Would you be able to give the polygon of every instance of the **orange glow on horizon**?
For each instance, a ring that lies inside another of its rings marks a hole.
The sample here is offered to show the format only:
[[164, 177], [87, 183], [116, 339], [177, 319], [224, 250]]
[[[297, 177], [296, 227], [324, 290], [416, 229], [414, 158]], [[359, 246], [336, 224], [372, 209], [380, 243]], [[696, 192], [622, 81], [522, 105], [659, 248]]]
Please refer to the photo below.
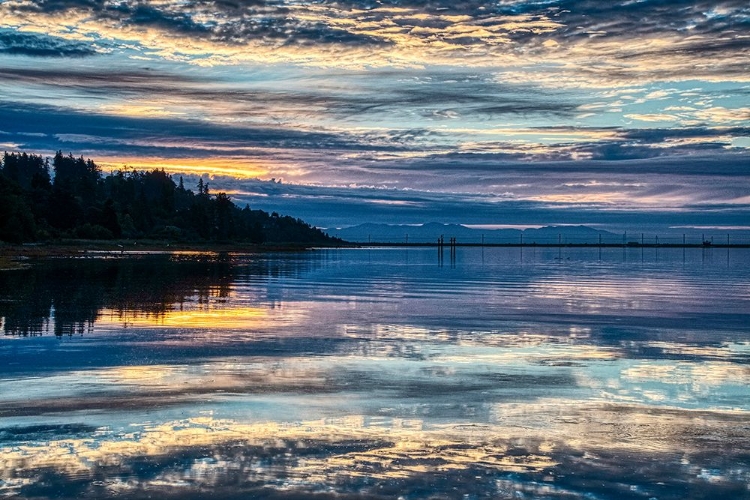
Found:
[[128, 170], [132, 169], [149, 171], [156, 169], [165, 171], [172, 174], [220, 175], [234, 177], [240, 179], [260, 179], [273, 175], [268, 167], [257, 162], [244, 158], [152, 158], [126, 157], [104, 157], [97, 161], [104, 171]]

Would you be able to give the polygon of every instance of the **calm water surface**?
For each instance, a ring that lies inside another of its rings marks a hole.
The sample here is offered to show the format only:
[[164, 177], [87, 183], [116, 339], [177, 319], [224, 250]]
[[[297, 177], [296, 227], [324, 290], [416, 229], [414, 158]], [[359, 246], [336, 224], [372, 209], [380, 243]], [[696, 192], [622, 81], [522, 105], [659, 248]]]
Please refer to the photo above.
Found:
[[85, 258], [48, 260], [29, 270], [0, 274], [0, 496], [31, 498], [309, 498], [557, 498], [750, 498], [750, 249], [577, 249], [459, 248], [454, 259], [447, 250], [441, 260], [433, 247], [318, 251], [262, 255], [96, 255]]

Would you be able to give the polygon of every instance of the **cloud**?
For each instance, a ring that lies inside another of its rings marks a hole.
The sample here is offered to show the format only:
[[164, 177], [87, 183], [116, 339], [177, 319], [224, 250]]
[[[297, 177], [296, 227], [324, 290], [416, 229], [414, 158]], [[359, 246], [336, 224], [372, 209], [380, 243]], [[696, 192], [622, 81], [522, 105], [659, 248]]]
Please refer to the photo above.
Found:
[[[130, 0], [116, 4], [81, 1], [35, 2], [29, 0], [0, 7], [3, 21], [59, 35], [106, 40], [115, 48], [116, 65], [124, 57], [208, 66], [234, 65], [242, 77], [207, 84], [169, 85], [143, 93], [134, 100], [135, 88], [114, 89], [129, 109], [120, 102], [99, 111], [146, 112], [168, 116], [184, 113], [195, 118], [225, 121], [249, 121], [311, 127], [386, 127], [405, 122], [408, 128], [434, 128], [450, 122], [491, 122], [497, 120], [588, 124], [615, 120], [625, 113], [641, 118], [674, 115], [681, 124], [717, 123], [661, 109], [633, 109], [628, 102], [608, 105], [590, 114], [580, 112], [592, 97], [581, 90], [694, 78], [747, 80], [746, 63], [749, 50], [741, 37], [743, 18], [740, 4], [731, 1], [690, 5], [652, 0], [613, 3], [556, 1], [542, 2], [470, 2], [358, 1], [302, 3], [267, 1], [208, 2], [204, 1], [143, 3]], [[300, 74], [307, 87], [286, 76], [262, 88], [258, 68], [309, 68]], [[422, 79], [439, 66], [443, 75], [432, 80]], [[76, 89], [97, 92], [95, 85], [85, 83]], [[57, 21], [63, 8], [69, 21], [63, 26]], [[712, 55], [694, 54], [701, 46], [706, 53], [711, 46]], [[663, 105], [676, 104], [677, 96], [671, 96]], [[315, 75], [314, 67], [328, 68]], [[207, 75], [228, 74], [218, 70]]]
[[708, 122], [718, 123], [739, 122], [750, 122], [750, 107], [746, 107], [730, 109], [720, 106], [713, 107], [693, 112], [695, 118]]
[[[90, 151], [109, 158], [121, 154], [167, 158], [235, 158], [242, 163], [261, 161], [285, 165], [302, 181], [301, 172], [325, 172], [329, 183], [336, 171], [345, 174], [341, 181], [376, 185], [394, 171], [411, 171], [417, 162], [435, 160], [435, 165], [423, 165], [426, 172], [439, 171], [447, 159], [456, 158], [460, 162], [450, 175], [459, 177], [478, 168], [497, 169], [493, 165], [522, 161], [530, 170], [540, 163], [577, 161], [576, 169], [586, 169], [585, 159], [606, 161], [702, 155], [708, 149], [720, 158], [742, 158], [743, 150], [730, 147], [734, 139], [750, 135], [750, 127], [638, 129], [550, 127], [504, 130], [484, 130], [485, 136], [473, 130], [454, 129], [397, 128], [385, 129], [299, 126], [292, 123], [274, 125], [260, 122], [200, 119], [190, 116], [171, 115], [156, 98], [153, 106], [107, 106], [87, 112], [58, 106], [45, 106], [8, 102], [1, 104], [0, 128], [17, 134], [7, 140], [44, 150], [71, 149]], [[181, 81], [166, 74], [123, 73], [118, 84], [95, 87], [98, 92], [121, 92], [131, 95], [132, 86], [142, 85], [159, 93]], [[252, 102], [253, 95], [266, 102], [257, 111], [259, 116], [275, 107], [304, 108], [307, 94], [250, 92], [246, 95], [231, 94], [231, 100]], [[223, 107], [221, 92], [201, 88], [189, 89], [195, 82], [185, 78], [183, 83], [192, 99], [202, 99], [216, 108]], [[327, 111], [335, 116], [353, 104], [345, 97], [325, 104], [324, 96], [313, 97], [311, 102], [330, 107]], [[34, 71], [10, 71], [8, 76], [27, 83], [44, 77], [45, 73]], [[65, 86], [86, 75], [64, 72], [48, 78]], [[479, 108], [487, 101], [486, 96], [469, 96], [463, 101]], [[241, 108], [229, 108], [216, 116], [242, 116]], [[403, 94], [417, 101], [430, 96], [428, 89], [422, 94]], [[345, 178], [351, 172], [363, 172], [373, 178]], [[399, 106], [383, 98], [382, 105], [388, 109]], [[439, 93], [434, 102], [445, 101], [452, 97]], [[28, 137], [29, 133], [44, 134], [39, 138]], [[321, 182], [320, 176], [304, 182]], [[394, 177], [386, 182], [405, 182]], [[376, 97], [371, 104], [379, 104]]]
[[85, 0], [24, 1], [19, 5], [10, 7], [10, 11], [31, 12], [43, 15], [56, 15], [62, 12], [84, 13], [87, 19], [109, 24], [114, 28], [139, 30], [148, 29], [169, 36], [182, 36], [231, 45], [240, 46], [253, 41], [272, 44], [304, 45], [309, 44], [382, 45], [388, 42], [377, 37], [354, 33], [305, 16], [295, 16], [290, 9], [281, 2], [205, 2], [201, 1], [185, 2], [168, 1], [155, 4], [131, 0], [117, 3], [97, 2]]
[[13, 129], [18, 133], [34, 132], [54, 136], [62, 133], [80, 137], [97, 137], [99, 143], [108, 143], [111, 147], [136, 145], [141, 141], [153, 144], [153, 148], [174, 148], [179, 155], [179, 149], [214, 145], [249, 150], [255, 146], [278, 147], [289, 149], [313, 147], [323, 149], [332, 148], [347, 149], [356, 148], [356, 139], [323, 132], [310, 132], [258, 127], [233, 127], [194, 120], [184, 120], [164, 118], [115, 116], [83, 113], [65, 108], [47, 107], [5, 102], [0, 104], [0, 127]]
[[187, 85], [193, 82], [205, 81], [194, 76], [182, 75], [143, 69], [118, 69], [114, 71], [110, 69], [94, 68], [86, 68], [76, 69], [56, 66], [51, 68], [6, 67], [2, 69], [4, 81], [17, 83], [21, 85], [33, 84], [80, 89], [89, 88], [96, 93], [126, 91], [143, 93], [166, 92], [169, 88], [173, 93], [175, 85]]
[[655, 113], [645, 114], [637, 114], [625, 114], [624, 116], [631, 119], [640, 121], [653, 122], [674, 122], [678, 120], [678, 118], [676, 115]]
[[[401, 74], [411, 76], [395, 85], [382, 86], [377, 83], [392, 77], [389, 72], [353, 72], [311, 78], [308, 85], [245, 85], [208, 79], [199, 75], [139, 69], [101, 70], [75, 70], [63, 68], [36, 69], [4, 68], [5, 83], [20, 86], [32, 84], [50, 88], [54, 91], [76, 92], [82, 97], [106, 95], [110, 101], [128, 98], [126, 103], [106, 104], [97, 99], [93, 112], [104, 112], [148, 109], [159, 111], [157, 107], [183, 112], [186, 108], [206, 119], [221, 120], [255, 119], [266, 121], [273, 119], [294, 123], [324, 122], [329, 119], [363, 121], [399, 116], [412, 120], [415, 114], [430, 120], [441, 120], [459, 117], [485, 120], [506, 116], [572, 117], [582, 103], [569, 92], [498, 82], [494, 78], [470, 72], [423, 71]], [[330, 76], [339, 76], [348, 83], [345, 89], [330, 83]]]
[[[130, 0], [114, 4], [84, 0], [24, 0], [3, 6], [6, 20], [20, 25], [30, 23], [55, 31], [57, 18], [62, 11], [78, 19], [73, 28], [79, 34], [95, 33], [118, 41], [139, 43], [162, 56], [203, 64], [284, 61], [323, 66], [398, 67], [437, 64], [485, 67], [516, 67], [532, 64], [548, 64], [548, 68], [536, 75], [545, 79], [545, 72], [559, 75], [558, 83], [583, 77], [590, 85], [608, 81], [632, 81], [657, 78], [731, 77], [746, 80], [746, 64], [750, 43], [743, 35], [750, 27], [744, 4], [736, 0], [685, 2], [677, 0], [656, 0], [607, 2], [560, 0], [544, 2], [503, 2], [492, 4], [476, 1], [453, 2], [371, 1], [322, 1], [311, 4], [274, 1], [209, 2], [205, 1], [144, 3]], [[331, 44], [342, 49], [332, 57]]]
[[631, 113], [623, 115], [627, 118], [639, 121], [652, 122], [666, 122], [692, 124], [721, 124], [750, 122], [750, 108], [746, 107], [729, 108], [722, 106], [712, 106], [699, 109], [688, 107], [679, 108], [672, 107], [671, 111], [678, 111], [678, 114], [656, 113]]
[[201, 35], [210, 32], [210, 27], [206, 25], [196, 22], [188, 13], [182, 12], [170, 13], [166, 11], [158, 9], [151, 5], [137, 4], [128, 5], [124, 2], [113, 8], [102, 10], [101, 17], [109, 18], [127, 25], [152, 27], [166, 31], [171, 32]]
[[672, 139], [703, 139], [707, 141], [711, 141], [721, 137], [741, 137], [750, 134], [750, 127], [717, 127], [713, 128], [705, 127], [689, 127], [687, 128], [663, 128], [631, 129], [623, 130], [619, 132], [622, 137], [633, 140], [637, 140], [644, 143], [657, 143]]
[[[274, 183], [252, 179], [238, 180], [230, 177], [214, 176], [210, 182], [214, 190], [234, 189], [232, 196], [240, 204], [249, 203], [251, 207], [291, 214], [321, 227], [340, 227], [364, 222], [387, 223], [423, 223], [427, 221], [468, 224], [483, 224], [500, 221], [515, 224], [598, 224], [626, 226], [679, 224], [683, 221], [703, 221], [718, 224], [730, 220], [741, 225], [750, 214], [750, 205], [721, 205], [716, 203], [748, 189], [746, 182], [704, 174], [696, 178], [670, 176], [668, 181], [663, 174], [643, 174], [657, 169], [656, 165], [646, 166], [635, 162], [619, 165], [620, 175], [597, 172], [599, 165], [606, 172], [608, 167], [599, 163], [585, 165], [587, 170], [561, 173], [559, 164], [542, 165], [531, 171], [523, 169], [523, 165], [513, 165], [500, 174], [492, 175], [490, 165], [485, 170], [477, 169], [473, 187], [485, 183], [485, 192], [470, 191], [469, 185], [464, 193], [390, 187], [332, 187]], [[456, 167], [454, 163], [428, 175], [440, 176]], [[676, 165], [663, 168], [662, 173], [677, 170], [680, 165]], [[700, 162], [695, 162], [695, 171], [699, 169]], [[198, 179], [190, 177], [190, 184]]]
[[33, 57], [54, 57], [81, 58], [96, 55], [97, 51], [95, 47], [88, 43], [66, 40], [62, 38], [36, 33], [23, 32], [5, 29], [0, 29], [0, 54], [19, 55]]
[[95, 9], [99, 7], [101, 3], [94, 0], [35, 0], [28, 1], [12, 6], [12, 8], [22, 11], [50, 13], [59, 13], [74, 9]]

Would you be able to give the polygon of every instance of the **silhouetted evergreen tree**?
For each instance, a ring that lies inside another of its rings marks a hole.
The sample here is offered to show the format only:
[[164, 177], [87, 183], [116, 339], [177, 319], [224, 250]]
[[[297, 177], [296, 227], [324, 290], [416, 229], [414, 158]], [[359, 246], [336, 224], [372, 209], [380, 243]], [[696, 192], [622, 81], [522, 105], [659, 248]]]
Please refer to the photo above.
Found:
[[0, 240], [16, 243], [35, 239], [36, 227], [34, 219], [23, 190], [20, 185], [7, 177], [4, 173], [0, 173]]
[[112, 198], [108, 198], [101, 213], [100, 225], [110, 231], [114, 237], [118, 238], [121, 236], [122, 232], [117, 213]]
[[48, 163], [41, 155], [30, 155], [24, 152], [19, 154], [5, 152], [3, 156], [3, 172], [8, 179], [16, 183], [23, 189], [30, 189], [35, 184], [39, 186], [50, 183], [50, 178], [48, 168]]

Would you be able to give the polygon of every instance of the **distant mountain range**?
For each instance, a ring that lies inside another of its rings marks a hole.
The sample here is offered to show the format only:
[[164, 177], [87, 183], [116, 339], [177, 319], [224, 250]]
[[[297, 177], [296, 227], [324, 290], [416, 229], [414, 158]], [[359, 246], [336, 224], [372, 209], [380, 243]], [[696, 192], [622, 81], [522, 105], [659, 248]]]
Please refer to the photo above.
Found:
[[397, 225], [368, 223], [340, 229], [332, 228], [327, 230], [328, 234], [351, 242], [366, 243], [434, 243], [442, 235], [447, 245], [450, 238], [456, 238], [458, 243], [520, 243], [541, 243], [598, 243], [600, 235], [602, 243], [622, 243], [624, 235], [584, 226], [548, 226], [539, 228], [515, 229], [478, 229], [456, 224], [433, 223], [418, 225]]

